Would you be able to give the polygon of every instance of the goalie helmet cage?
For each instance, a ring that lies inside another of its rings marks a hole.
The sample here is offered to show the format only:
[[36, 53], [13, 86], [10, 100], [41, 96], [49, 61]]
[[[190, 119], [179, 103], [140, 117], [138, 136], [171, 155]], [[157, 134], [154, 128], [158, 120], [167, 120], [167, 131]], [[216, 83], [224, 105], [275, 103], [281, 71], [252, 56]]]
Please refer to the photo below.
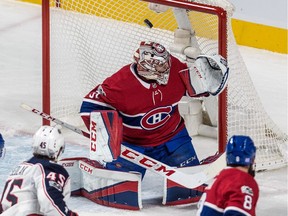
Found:
[[[199, 0], [195, 1], [175, 0], [147, 0], [143, 1], [133, 0], [93, 0], [42, 0], [43, 52], [43, 111], [76, 126], [82, 123], [79, 113], [80, 106], [83, 98], [90, 90], [124, 65], [130, 63], [134, 52], [142, 40], [149, 40], [158, 42], [169, 48], [174, 42], [174, 31], [178, 28], [188, 27], [184, 20], [188, 18], [190, 31], [195, 33], [191, 40], [200, 49], [202, 54], [213, 54], [218, 53], [227, 58], [230, 71], [230, 75], [227, 89], [218, 96], [218, 147], [220, 152], [224, 152], [227, 139], [236, 134], [249, 135], [254, 141], [257, 148], [256, 164], [257, 170], [272, 169], [287, 165], [287, 134], [281, 131], [265, 111], [254, 87], [244, 62], [238, 50], [231, 27], [231, 17], [233, 13], [233, 5], [226, 0]], [[157, 13], [149, 9], [148, 4], [152, 2], [168, 6], [168, 10]], [[177, 19], [174, 9], [185, 11], [186, 17]], [[154, 25], [147, 26], [144, 22], [146, 18]], [[186, 58], [180, 53], [171, 53], [181, 58]], [[46, 120], [42, 124], [49, 124]]]

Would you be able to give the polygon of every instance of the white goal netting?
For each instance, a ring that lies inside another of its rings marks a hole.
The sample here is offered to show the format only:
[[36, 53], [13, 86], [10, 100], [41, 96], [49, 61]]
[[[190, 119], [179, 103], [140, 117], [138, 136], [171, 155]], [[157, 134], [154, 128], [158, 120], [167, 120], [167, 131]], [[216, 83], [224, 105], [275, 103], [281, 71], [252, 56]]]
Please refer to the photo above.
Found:
[[[134, 51], [142, 40], [149, 40], [156, 41], [169, 48], [174, 41], [174, 31], [179, 27], [179, 23], [176, 19], [172, 7], [162, 13], [156, 13], [148, 8], [148, 2], [135, 0], [104, 0], [50, 0], [50, 57], [51, 85], [50, 89], [51, 99], [51, 115], [78, 126], [82, 122], [79, 116], [79, 111], [83, 96], [87, 94], [91, 89], [124, 65], [131, 62]], [[194, 2], [220, 7], [226, 10], [228, 16], [226, 37], [227, 55], [230, 72], [227, 95], [227, 137], [237, 134], [243, 134], [251, 136], [257, 146], [257, 170], [270, 169], [287, 165], [287, 134], [281, 131], [278, 127], [269, 117], [263, 107], [251, 80], [244, 62], [238, 50], [231, 27], [230, 19], [233, 12], [233, 7], [227, 0], [215, 1], [202, 0]], [[191, 26], [195, 31], [195, 38], [202, 53], [209, 54], [219, 53], [219, 32], [218, 17], [212, 13], [202, 12], [186, 9], [186, 14]], [[144, 19], [149, 19], [153, 25], [151, 29], [144, 24]], [[178, 53], [171, 53], [179, 56], [183, 57]], [[165, 4], [165, 0], [160, 2]]]

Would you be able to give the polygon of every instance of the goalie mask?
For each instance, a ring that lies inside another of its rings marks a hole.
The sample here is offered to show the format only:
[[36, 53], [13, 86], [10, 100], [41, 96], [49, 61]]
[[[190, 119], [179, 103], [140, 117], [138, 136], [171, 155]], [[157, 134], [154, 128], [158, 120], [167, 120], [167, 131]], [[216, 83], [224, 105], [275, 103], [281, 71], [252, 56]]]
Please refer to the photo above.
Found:
[[160, 44], [153, 42], [149, 42], [141, 41], [140, 46], [136, 51], [134, 55], [134, 59], [137, 65], [137, 70], [139, 75], [145, 79], [148, 80], [154, 80], [159, 84], [166, 85], [168, 82], [171, 64], [171, 61], [170, 54], [166, 49], [165, 47]]
[[58, 125], [54, 127], [50, 126], [41, 126], [35, 134], [33, 138], [34, 142], [33, 143], [33, 151], [34, 155], [38, 155], [45, 156], [53, 160], [57, 161], [59, 157], [64, 151], [65, 147], [64, 138], [61, 132], [61, 126]]

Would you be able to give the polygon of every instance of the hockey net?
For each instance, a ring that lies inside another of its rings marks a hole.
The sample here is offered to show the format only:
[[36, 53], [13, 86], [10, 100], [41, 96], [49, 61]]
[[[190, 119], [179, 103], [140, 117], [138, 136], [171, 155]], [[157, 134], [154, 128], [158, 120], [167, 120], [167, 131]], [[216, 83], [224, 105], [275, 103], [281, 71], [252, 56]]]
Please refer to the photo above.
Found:
[[[287, 165], [287, 137], [270, 118], [265, 111], [257, 94], [243, 60], [238, 50], [233, 34], [230, 21], [233, 11], [233, 7], [227, 0], [201, 0], [197, 1], [173, 0], [151, 0], [151, 2], [169, 6], [163, 12], [157, 13], [149, 8], [149, 1], [127, 0], [99, 0], [95, 1], [89, 0], [42, 0], [43, 22], [43, 111], [78, 127], [82, 122], [79, 115], [80, 106], [83, 98], [90, 90], [124, 65], [130, 63], [134, 52], [142, 40], [149, 40], [159, 42], [168, 48], [174, 46], [174, 30], [186, 28], [196, 33], [191, 37], [191, 46], [197, 46], [203, 54], [212, 54], [219, 53], [228, 59], [230, 70], [230, 76], [227, 89], [214, 101], [200, 100], [202, 112], [210, 117], [209, 127], [216, 128], [220, 152], [224, 149], [228, 137], [237, 134], [250, 135], [257, 146], [257, 156], [256, 161], [258, 170], [275, 168]], [[170, 50], [173, 54], [185, 60], [185, 56], [176, 45], [176, 49]], [[211, 120], [215, 114], [208, 110], [212, 103], [212, 110], [218, 110], [216, 123]], [[154, 25], [149, 27], [143, 20], [148, 20]]]

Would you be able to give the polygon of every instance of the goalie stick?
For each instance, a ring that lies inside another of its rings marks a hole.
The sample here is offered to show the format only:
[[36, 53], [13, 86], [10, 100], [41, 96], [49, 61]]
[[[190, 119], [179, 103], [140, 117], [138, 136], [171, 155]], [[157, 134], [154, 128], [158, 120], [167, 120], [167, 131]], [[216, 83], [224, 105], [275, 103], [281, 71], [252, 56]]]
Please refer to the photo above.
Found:
[[[183, 186], [191, 189], [199, 186], [206, 183], [217, 175], [226, 165], [226, 155], [224, 152], [217, 160], [210, 164], [191, 167], [186, 167], [185, 171], [185, 172], [180, 171], [180, 169], [174, 168], [147, 156], [123, 145], [121, 145], [121, 152], [120, 157], [121, 157], [144, 168], [160, 175]], [[90, 134], [74, 126], [64, 122], [25, 104], [21, 104], [21, 107], [24, 109], [62, 126], [86, 137], [90, 139]]]

